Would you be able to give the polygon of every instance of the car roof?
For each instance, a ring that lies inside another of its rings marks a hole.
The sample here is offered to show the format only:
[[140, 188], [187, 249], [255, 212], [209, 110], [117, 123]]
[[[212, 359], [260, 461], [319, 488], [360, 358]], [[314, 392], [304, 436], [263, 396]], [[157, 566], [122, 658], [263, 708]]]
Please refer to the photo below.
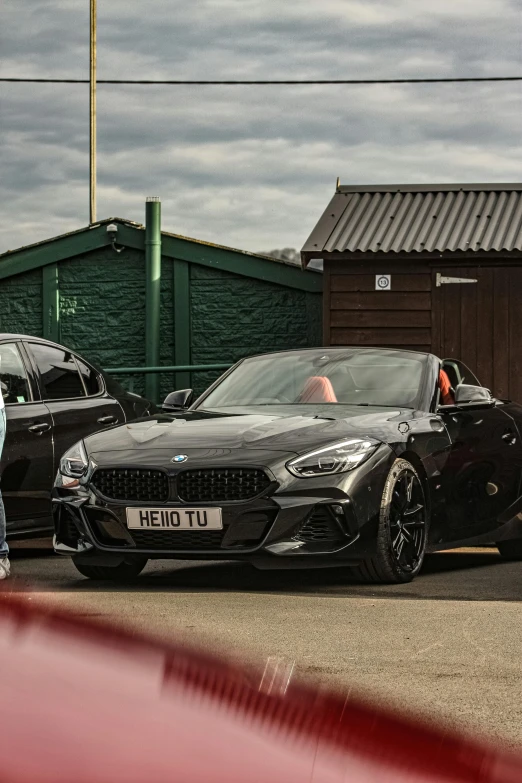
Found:
[[76, 354], [76, 350], [51, 340], [33, 335], [20, 334], [16, 333], [0, 333], [0, 341], [11, 340], [21, 340], [41, 343], [59, 347], [67, 351], [73, 350]]
[[29, 340], [33, 341], [44, 342], [52, 344], [58, 344], [44, 338], [32, 335], [21, 334], [15, 333], [0, 333], [0, 340], [10, 339], [23, 340]]
[[82, 353], [75, 349], [47, 339], [33, 335], [29, 335], [14, 333], [0, 333], [0, 343], [7, 341], [19, 340], [35, 342], [59, 348], [67, 352], [72, 352], [85, 363], [94, 368], [106, 378], [108, 378], [104, 370], [91, 361], [84, 358]]

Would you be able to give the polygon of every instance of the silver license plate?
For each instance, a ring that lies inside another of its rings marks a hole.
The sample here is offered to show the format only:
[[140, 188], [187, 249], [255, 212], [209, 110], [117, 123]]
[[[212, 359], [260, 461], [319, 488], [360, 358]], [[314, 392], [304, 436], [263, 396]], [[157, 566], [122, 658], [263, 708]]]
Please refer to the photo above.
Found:
[[128, 529], [175, 530], [185, 530], [189, 529], [200, 530], [215, 530], [223, 528], [220, 508], [164, 508], [126, 508]]

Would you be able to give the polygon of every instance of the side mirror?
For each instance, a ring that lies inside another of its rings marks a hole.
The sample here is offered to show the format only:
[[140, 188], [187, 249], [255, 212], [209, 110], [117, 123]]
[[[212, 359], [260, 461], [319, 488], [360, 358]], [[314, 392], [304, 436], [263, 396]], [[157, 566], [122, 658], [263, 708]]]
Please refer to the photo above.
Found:
[[186, 389], [184, 390], [174, 391], [167, 395], [162, 405], [162, 410], [166, 412], [178, 412], [184, 410], [190, 406], [193, 398], [193, 389]]
[[462, 404], [467, 405], [471, 404], [474, 405], [478, 404], [487, 406], [493, 404], [493, 399], [489, 390], [483, 387], [465, 384], [458, 384], [455, 390], [455, 405], [458, 406]]

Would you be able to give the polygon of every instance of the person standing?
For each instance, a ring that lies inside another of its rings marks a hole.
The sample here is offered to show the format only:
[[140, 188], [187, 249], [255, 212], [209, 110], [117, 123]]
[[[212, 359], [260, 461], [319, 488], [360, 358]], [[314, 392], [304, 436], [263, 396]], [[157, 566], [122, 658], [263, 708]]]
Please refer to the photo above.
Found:
[[[10, 574], [10, 564], [8, 556], [9, 550], [6, 539], [6, 519], [3, 501], [0, 493], [0, 580], [6, 579]], [[6, 420], [5, 407], [2, 392], [0, 386], [0, 458], [5, 440], [6, 428]]]

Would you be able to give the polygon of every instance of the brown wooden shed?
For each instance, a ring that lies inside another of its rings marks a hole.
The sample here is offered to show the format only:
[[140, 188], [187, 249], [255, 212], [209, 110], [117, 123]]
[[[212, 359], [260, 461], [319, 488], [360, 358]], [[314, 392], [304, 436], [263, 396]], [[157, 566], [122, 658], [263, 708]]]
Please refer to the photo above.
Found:
[[387, 346], [429, 351], [443, 358], [450, 357], [462, 360], [495, 395], [522, 401], [522, 184], [338, 186], [331, 201], [302, 249], [302, 259], [304, 266], [314, 259], [324, 260], [323, 333], [325, 345]]

